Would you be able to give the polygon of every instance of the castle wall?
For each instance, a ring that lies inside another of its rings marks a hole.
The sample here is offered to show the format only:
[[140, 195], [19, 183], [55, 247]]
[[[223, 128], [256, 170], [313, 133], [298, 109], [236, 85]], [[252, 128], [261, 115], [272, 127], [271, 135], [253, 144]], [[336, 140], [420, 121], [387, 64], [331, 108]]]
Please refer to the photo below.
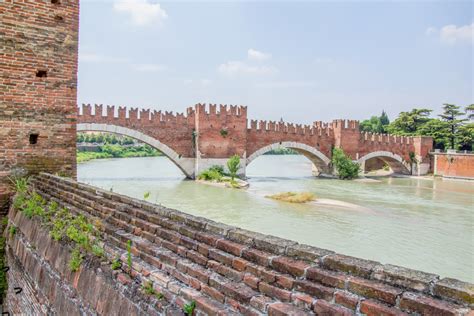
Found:
[[450, 153], [433, 153], [433, 174], [436, 176], [441, 176], [450, 178], [474, 179], [474, 154]]
[[21, 1], [5, 0], [0, 2], [0, 63], [1, 67], [0, 78], [0, 207], [6, 207], [8, 184], [8, 177], [18, 173], [37, 173], [41, 171], [55, 172], [74, 177], [76, 172], [75, 140], [76, 136], [75, 126], [77, 82], [78, 34], [79, 6], [78, 0], [51, 0], [45, 1], [29, 0]]

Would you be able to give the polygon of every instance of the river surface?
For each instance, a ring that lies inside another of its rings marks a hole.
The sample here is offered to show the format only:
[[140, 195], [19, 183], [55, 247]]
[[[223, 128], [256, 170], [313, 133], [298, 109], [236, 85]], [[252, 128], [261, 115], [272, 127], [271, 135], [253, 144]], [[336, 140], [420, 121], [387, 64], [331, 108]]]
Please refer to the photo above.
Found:
[[[311, 163], [303, 156], [286, 155], [282, 156], [261, 156], [246, 168], [250, 189], [243, 190], [215, 187], [186, 180], [180, 171], [171, 161], [164, 157], [108, 159], [92, 161], [78, 165], [78, 177], [79, 181], [138, 198], [143, 198], [145, 192], [150, 192], [149, 201], [189, 213], [251, 230], [278, 236], [345, 254], [425, 271], [474, 283], [474, 182], [436, 179], [393, 178], [379, 178], [380, 182], [362, 182], [322, 179], [311, 177]], [[285, 191], [312, 191], [318, 198], [335, 200], [353, 204], [361, 207], [309, 204], [294, 204], [270, 200], [264, 196]]]

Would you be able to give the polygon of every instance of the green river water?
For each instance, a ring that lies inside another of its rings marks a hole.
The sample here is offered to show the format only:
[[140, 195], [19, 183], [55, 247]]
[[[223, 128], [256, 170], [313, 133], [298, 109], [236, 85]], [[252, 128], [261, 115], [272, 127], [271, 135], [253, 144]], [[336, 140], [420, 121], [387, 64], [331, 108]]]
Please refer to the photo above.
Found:
[[[391, 177], [381, 178], [376, 182], [363, 182], [322, 179], [311, 177], [311, 163], [303, 156], [290, 155], [260, 157], [247, 167], [250, 186], [248, 190], [240, 190], [216, 187], [185, 180], [180, 170], [164, 157], [111, 159], [97, 160], [77, 165], [79, 181], [141, 199], [146, 191], [152, 193], [147, 200], [192, 214], [248, 229], [290, 239], [345, 254], [439, 274], [443, 277], [452, 277], [474, 283], [474, 182], [434, 179], [395, 178]], [[354, 204], [361, 207], [309, 204], [294, 204], [270, 200], [264, 196], [285, 191], [311, 191], [319, 198], [335, 200]]]

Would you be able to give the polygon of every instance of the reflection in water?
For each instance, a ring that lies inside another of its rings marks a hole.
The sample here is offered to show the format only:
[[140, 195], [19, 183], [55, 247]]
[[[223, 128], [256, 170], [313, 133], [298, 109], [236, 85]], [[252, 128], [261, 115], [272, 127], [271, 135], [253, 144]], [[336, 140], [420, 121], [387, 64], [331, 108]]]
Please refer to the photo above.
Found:
[[[311, 164], [302, 156], [262, 156], [248, 166], [247, 172], [251, 188], [245, 191], [209, 186], [188, 181], [170, 161], [163, 157], [98, 160], [80, 164], [78, 168], [78, 180], [142, 199], [145, 192], [151, 191], [150, 201], [190, 213], [241, 227], [287, 238], [346, 254], [409, 267], [474, 282], [474, 244], [473, 211], [474, 182], [403, 178], [385, 178], [378, 182], [361, 182], [319, 179], [311, 176]], [[283, 191], [311, 191], [319, 198], [337, 200], [369, 208], [372, 212], [364, 212], [339, 206], [310, 204], [298, 205], [266, 199], [265, 195]]]

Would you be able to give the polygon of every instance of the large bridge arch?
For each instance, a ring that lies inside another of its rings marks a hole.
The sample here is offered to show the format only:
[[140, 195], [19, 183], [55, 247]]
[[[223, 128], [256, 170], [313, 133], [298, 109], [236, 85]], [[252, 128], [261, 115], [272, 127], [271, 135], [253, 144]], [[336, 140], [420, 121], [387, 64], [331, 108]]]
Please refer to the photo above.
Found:
[[403, 159], [400, 155], [387, 151], [376, 151], [367, 154], [357, 160], [362, 167], [363, 171], [365, 171], [365, 162], [369, 160], [374, 158], [378, 158], [389, 165], [392, 170], [396, 173], [407, 174], [411, 174], [411, 168], [409, 163]]
[[91, 131], [112, 133], [130, 137], [147, 144], [163, 153], [167, 157], [189, 178], [194, 178], [194, 158], [186, 158], [182, 157], [172, 149], [158, 140], [139, 131], [120, 126], [108, 124], [90, 123], [79, 123], [77, 126], [77, 132], [82, 132]]
[[280, 142], [267, 145], [257, 150], [247, 157], [246, 162], [247, 166], [254, 160], [260, 156], [272, 150], [277, 149], [281, 147], [289, 148], [294, 150], [302, 154], [310, 160], [317, 169], [319, 174], [322, 173], [329, 174], [331, 169], [330, 165], [331, 161], [327, 156], [320, 151], [314, 147], [302, 143], [289, 141]]

